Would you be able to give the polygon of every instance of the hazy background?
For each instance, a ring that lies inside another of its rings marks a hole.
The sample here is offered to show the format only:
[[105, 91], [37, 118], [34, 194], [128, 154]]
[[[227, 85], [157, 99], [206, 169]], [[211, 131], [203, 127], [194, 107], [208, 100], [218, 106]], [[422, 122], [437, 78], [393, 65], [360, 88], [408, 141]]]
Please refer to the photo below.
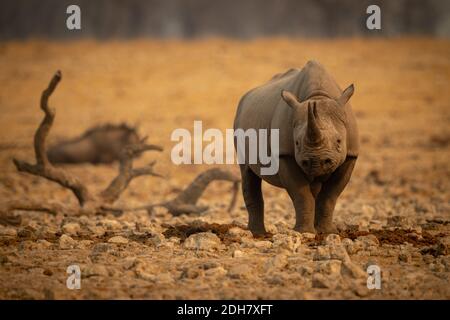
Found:
[[[450, 37], [450, 0], [397, 0], [393, 1], [355, 0], [247, 0], [214, 1], [210, 0], [131, 0], [127, 1], [115, 0], [2, 0], [0, 14], [0, 40], [31, 37], [69, 38], [92, 37], [102, 39], [140, 37], [166, 37], [185, 38], [209, 36], [221, 36], [243, 38], [280, 35], [304, 37], [342, 37], [368, 35], [372, 36], [427, 35], [443, 37]], [[69, 31], [66, 27], [66, 7], [72, 3], [81, 6], [82, 18], [82, 31]], [[366, 8], [371, 4], [380, 5], [382, 12], [382, 31], [370, 31], [366, 29]]]

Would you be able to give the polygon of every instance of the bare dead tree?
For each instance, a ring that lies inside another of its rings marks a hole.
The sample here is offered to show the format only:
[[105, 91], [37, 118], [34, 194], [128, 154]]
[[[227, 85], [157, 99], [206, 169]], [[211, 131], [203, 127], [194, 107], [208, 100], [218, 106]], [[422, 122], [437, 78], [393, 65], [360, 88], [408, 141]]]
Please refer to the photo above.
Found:
[[15, 201], [6, 204], [6, 211], [17, 210], [22, 210], [43, 211], [51, 213], [62, 212], [67, 214], [80, 213], [91, 213], [120, 212], [121, 208], [116, 208], [109, 206], [117, 200], [122, 192], [126, 189], [131, 180], [137, 177], [146, 175], [160, 177], [153, 169], [155, 162], [151, 162], [149, 165], [139, 168], [133, 168], [133, 159], [144, 152], [152, 150], [162, 151], [162, 147], [145, 143], [146, 138], [139, 141], [139, 143], [125, 147], [120, 157], [119, 173], [108, 186], [108, 187], [98, 194], [92, 194], [86, 186], [77, 177], [72, 175], [61, 168], [54, 167], [48, 159], [46, 149], [46, 140], [55, 118], [55, 109], [48, 107], [48, 100], [60, 81], [62, 76], [60, 71], [57, 71], [51, 80], [47, 89], [44, 90], [41, 97], [40, 106], [45, 115], [36, 132], [34, 138], [34, 147], [36, 163], [32, 164], [18, 159], [12, 159], [18, 171], [23, 172], [42, 177], [46, 179], [57, 183], [63, 187], [71, 190], [77, 199], [80, 207], [75, 209], [59, 203], [43, 203]]
[[132, 208], [127, 210], [133, 211], [138, 210], [147, 210], [150, 215], [155, 207], [165, 207], [172, 215], [177, 216], [183, 214], [200, 213], [206, 211], [209, 207], [197, 205], [197, 202], [211, 182], [217, 180], [228, 181], [233, 182], [232, 191], [232, 197], [227, 211], [230, 212], [234, 209], [237, 199], [239, 188], [240, 178], [229, 171], [218, 168], [212, 168], [200, 174], [175, 198], [169, 201]]

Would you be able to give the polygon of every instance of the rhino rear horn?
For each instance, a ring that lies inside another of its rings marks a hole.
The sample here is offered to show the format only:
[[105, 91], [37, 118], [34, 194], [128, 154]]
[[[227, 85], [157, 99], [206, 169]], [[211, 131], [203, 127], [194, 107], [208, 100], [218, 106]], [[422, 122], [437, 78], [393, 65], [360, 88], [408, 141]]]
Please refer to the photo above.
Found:
[[343, 92], [341, 96], [338, 100], [337, 102], [342, 106], [345, 106], [346, 104], [352, 96], [354, 92], [354, 85], [352, 84], [346, 88]]
[[318, 144], [321, 140], [322, 137], [321, 134], [320, 128], [319, 128], [317, 123], [319, 119], [318, 120], [318, 115], [316, 107], [316, 102], [314, 101], [313, 103], [309, 102], [308, 105], [308, 110], [307, 131], [307, 141], [312, 144]]

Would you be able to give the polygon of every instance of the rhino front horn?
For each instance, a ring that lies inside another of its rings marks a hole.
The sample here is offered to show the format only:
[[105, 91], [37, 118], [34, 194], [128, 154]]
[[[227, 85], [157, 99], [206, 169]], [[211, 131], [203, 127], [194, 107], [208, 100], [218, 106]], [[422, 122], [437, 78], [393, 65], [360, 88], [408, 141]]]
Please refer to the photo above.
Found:
[[307, 132], [307, 141], [312, 144], [316, 144], [320, 143], [321, 139], [321, 133], [317, 123], [318, 119], [318, 116], [316, 106], [316, 102], [312, 102], [308, 102], [308, 111]]

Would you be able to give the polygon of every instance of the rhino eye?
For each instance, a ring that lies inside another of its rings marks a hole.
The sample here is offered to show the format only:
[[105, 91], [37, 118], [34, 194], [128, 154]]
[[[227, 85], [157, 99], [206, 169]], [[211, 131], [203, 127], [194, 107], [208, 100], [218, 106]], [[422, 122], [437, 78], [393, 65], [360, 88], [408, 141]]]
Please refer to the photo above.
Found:
[[297, 141], [295, 141], [295, 145], [298, 146], [299, 144], [299, 142]]
[[337, 139], [337, 143], [340, 144], [341, 143], [341, 139]]

